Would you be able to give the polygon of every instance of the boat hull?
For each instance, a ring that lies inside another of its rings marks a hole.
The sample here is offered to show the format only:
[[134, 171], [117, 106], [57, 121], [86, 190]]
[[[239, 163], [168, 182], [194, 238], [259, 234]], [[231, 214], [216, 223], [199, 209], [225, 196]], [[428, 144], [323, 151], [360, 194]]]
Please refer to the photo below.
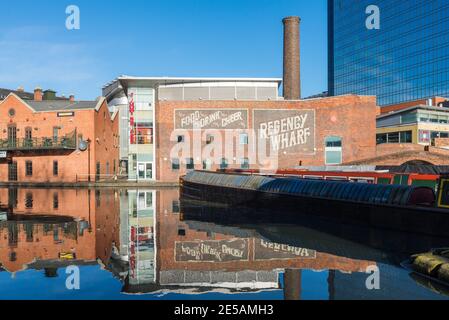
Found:
[[[321, 218], [330, 219], [338, 223], [346, 223], [379, 228], [383, 228], [407, 232], [421, 233], [427, 235], [449, 237], [449, 211], [435, 208], [370, 204], [339, 200], [326, 199], [279, 193], [271, 193], [245, 189], [201, 184], [187, 181], [181, 181], [181, 199], [186, 200], [223, 205], [230, 207], [240, 207], [259, 208], [264, 210], [251, 210], [254, 219], [258, 219], [263, 215], [279, 216], [281, 221], [287, 216], [291, 217], [309, 215]], [[238, 211], [227, 210], [228, 214], [240, 215]]]

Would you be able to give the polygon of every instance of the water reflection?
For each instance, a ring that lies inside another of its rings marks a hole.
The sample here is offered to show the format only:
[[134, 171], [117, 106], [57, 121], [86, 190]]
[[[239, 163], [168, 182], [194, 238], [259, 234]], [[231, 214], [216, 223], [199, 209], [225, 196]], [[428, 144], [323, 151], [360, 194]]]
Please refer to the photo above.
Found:
[[[0, 189], [0, 272], [0, 298], [102, 299], [225, 299], [240, 296], [250, 299], [446, 299], [445, 290], [436, 290], [426, 282], [418, 281], [397, 264], [409, 254], [447, 244], [448, 240], [400, 234], [385, 231], [356, 229], [320, 221], [302, 220], [287, 224], [280, 224], [267, 220], [252, 222], [244, 219], [246, 212], [241, 208], [241, 221], [227, 221], [226, 208], [212, 208], [197, 204], [180, 202], [178, 189], [151, 190], [19, 189]], [[81, 271], [81, 291], [70, 291], [65, 288], [66, 268], [70, 265], [79, 266]], [[381, 271], [381, 289], [372, 291], [366, 288], [366, 269], [376, 265]]]

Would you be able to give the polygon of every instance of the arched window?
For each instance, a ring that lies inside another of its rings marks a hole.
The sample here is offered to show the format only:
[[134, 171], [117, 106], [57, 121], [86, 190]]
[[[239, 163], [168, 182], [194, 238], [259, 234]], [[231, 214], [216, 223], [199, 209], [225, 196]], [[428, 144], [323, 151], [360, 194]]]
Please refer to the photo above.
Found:
[[325, 141], [325, 159], [326, 165], [338, 165], [342, 163], [343, 162], [342, 155], [342, 139], [339, 137], [333, 136], [331, 137], [327, 137]]

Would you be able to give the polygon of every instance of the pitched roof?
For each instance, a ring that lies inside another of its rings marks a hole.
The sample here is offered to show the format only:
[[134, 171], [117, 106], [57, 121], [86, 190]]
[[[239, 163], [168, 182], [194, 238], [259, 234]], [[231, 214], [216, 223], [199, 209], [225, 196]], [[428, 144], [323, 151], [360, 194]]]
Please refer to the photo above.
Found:
[[14, 90], [0, 88], [0, 100], [4, 100], [10, 93], [13, 93], [20, 97], [22, 99], [26, 100], [30, 100], [34, 99], [34, 94], [32, 93], [25, 92]]
[[25, 101], [29, 106], [37, 112], [56, 111], [62, 111], [81, 110], [96, 109], [99, 101], [78, 101], [74, 102], [66, 101]]
[[[33, 100], [34, 98], [34, 93], [27, 92], [23, 91], [12, 90], [10, 89], [0, 88], [0, 100], [4, 100], [10, 93], [14, 93], [15, 94], [19, 97], [24, 100]], [[62, 97], [55, 97], [55, 101], [68, 101], [69, 99], [70, 98]]]

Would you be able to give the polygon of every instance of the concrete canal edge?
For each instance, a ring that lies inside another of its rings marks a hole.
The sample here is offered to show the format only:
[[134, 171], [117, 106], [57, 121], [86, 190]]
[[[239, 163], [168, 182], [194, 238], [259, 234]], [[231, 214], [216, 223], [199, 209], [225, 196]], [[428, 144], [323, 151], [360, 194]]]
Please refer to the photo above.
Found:
[[0, 188], [9, 188], [13, 187], [22, 188], [45, 188], [49, 189], [54, 188], [172, 188], [179, 187], [179, 182], [159, 182], [155, 181], [149, 182], [139, 182], [128, 181], [124, 182], [101, 182], [93, 183], [95, 182], [61, 183], [37, 183], [15, 182], [0, 182]]

